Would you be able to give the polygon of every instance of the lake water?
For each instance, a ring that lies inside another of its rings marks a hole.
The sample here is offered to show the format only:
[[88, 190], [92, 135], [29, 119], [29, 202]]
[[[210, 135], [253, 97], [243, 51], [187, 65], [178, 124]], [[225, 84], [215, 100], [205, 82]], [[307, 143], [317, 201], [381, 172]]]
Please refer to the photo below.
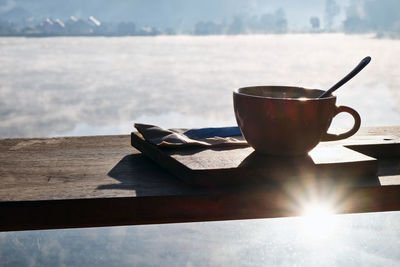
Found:
[[[232, 104], [232, 90], [244, 86], [265, 84], [292, 85], [314, 88], [328, 88], [347, 73], [366, 55], [373, 57], [370, 65], [338, 92], [338, 103], [353, 107], [361, 114], [363, 126], [400, 125], [400, 79], [399, 70], [400, 40], [380, 40], [368, 35], [320, 34], [288, 35], [214, 36], [174, 36], [107, 38], [100, 37], [58, 38], [0, 38], [0, 138], [130, 133], [133, 122], [153, 123], [166, 127], [190, 127], [235, 125]], [[379, 213], [336, 215], [310, 224], [302, 218], [287, 218], [178, 224], [9, 232], [0, 232], [0, 265], [5, 266], [263, 266], [372, 266], [399, 266], [400, 211]], [[348, 127], [352, 121], [345, 115], [334, 122], [337, 127]]]
[[181, 266], [373, 266], [398, 267], [400, 262], [399, 242], [400, 238], [400, 212], [385, 212], [381, 213], [332, 215], [310, 224], [302, 218], [285, 218], [173, 224], [92, 228], [12, 232], [0, 232], [0, 266]]
[[[191, 127], [236, 125], [232, 105], [232, 89], [253, 85], [295, 85], [313, 88], [328, 88], [347, 73], [366, 55], [371, 55], [372, 61], [368, 67], [336, 93], [339, 104], [351, 106], [361, 114], [363, 126], [400, 125], [400, 79], [399, 70], [400, 40], [376, 39], [370, 35], [316, 34], [289, 34], [283, 35], [199, 36], [122, 37], [118, 38], [96, 37], [18, 38], [0, 38], [0, 137], [30, 137], [129, 133], [132, 129], [133, 122], [153, 123], [165, 127]], [[343, 115], [334, 122], [333, 127], [345, 128], [352, 124], [350, 117]]]

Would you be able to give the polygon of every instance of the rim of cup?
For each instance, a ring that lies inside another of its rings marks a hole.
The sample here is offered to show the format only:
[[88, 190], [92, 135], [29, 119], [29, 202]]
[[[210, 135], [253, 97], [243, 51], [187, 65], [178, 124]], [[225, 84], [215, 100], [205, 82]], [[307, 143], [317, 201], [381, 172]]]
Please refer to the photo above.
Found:
[[[319, 98], [317, 97], [326, 91], [319, 89], [309, 88], [294, 86], [288, 86], [268, 85], [264, 85], [262, 86], [252, 86], [242, 87], [234, 90], [233, 93], [239, 95], [250, 97], [265, 99], [284, 100], [305, 101], [305, 100], [310, 101], [318, 101], [331, 99], [336, 97], [335, 95], [331, 95], [323, 98]], [[283, 88], [297, 89], [304, 90], [309, 90], [319, 92], [317, 93], [315, 98], [305, 97], [283, 97], [265, 96], [250, 94], [244, 93], [239, 91], [243, 89], [249, 89], [251, 88], [278, 88], [276, 89]]]

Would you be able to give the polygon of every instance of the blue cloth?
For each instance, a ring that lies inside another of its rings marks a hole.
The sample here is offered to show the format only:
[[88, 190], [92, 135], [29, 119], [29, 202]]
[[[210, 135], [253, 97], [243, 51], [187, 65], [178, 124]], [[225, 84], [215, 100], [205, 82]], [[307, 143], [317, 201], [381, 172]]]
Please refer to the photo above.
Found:
[[189, 138], [192, 139], [200, 139], [216, 137], [224, 137], [237, 136], [241, 135], [241, 132], [239, 127], [235, 126], [236, 127], [220, 127], [208, 128], [192, 129], [184, 132], [183, 134]]

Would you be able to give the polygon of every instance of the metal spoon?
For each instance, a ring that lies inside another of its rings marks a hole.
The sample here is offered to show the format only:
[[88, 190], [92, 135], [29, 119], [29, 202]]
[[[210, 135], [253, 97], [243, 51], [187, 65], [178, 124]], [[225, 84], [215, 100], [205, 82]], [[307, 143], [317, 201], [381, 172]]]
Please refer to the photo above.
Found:
[[348, 74], [342, 79], [333, 86], [318, 97], [318, 98], [322, 98], [328, 96], [333, 92], [339, 88], [351, 79], [356, 75], [371, 61], [371, 57], [367, 56]]

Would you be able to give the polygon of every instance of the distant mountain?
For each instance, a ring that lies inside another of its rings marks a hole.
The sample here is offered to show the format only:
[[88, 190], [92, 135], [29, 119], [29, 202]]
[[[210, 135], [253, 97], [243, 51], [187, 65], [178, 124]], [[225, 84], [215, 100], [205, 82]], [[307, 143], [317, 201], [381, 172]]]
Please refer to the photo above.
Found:
[[[300, 1], [294, 0], [250, 0], [246, 1], [224, 0], [117, 0], [111, 1], [107, 0], [14, 0], [0, 0], [0, 14], [3, 7], [1, 18], [14, 19], [19, 19], [24, 16], [28, 16], [34, 18], [42, 18], [50, 17], [65, 20], [72, 16], [79, 18], [87, 18], [92, 15], [101, 21], [114, 22], [134, 22], [140, 26], [171, 27], [178, 30], [180, 29], [187, 30], [192, 28], [198, 21], [209, 21], [220, 22], [231, 19], [237, 15], [259, 16], [265, 13], [269, 13], [273, 12], [279, 8], [283, 8], [286, 13], [289, 28], [298, 28], [309, 26], [309, 18], [312, 16], [323, 18], [324, 13], [325, 1], [317, 0]], [[339, 5], [344, 6], [347, 4], [348, 0], [335, 0]], [[336, 24], [340, 23], [339, 15]], [[6, 8], [11, 9], [3, 11]]]

